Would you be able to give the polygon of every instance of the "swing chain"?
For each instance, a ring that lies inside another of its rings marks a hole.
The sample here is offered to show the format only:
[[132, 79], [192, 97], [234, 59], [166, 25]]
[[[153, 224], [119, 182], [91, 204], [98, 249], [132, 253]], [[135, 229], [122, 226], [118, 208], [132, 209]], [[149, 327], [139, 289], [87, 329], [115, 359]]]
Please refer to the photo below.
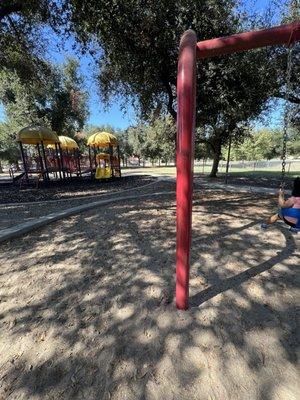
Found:
[[291, 81], [292, 59], [292, 52], [293, 48], [291, 45], [288, 50], [287, 62], [286, 77], [286, 84], [285, 101], [284, 116], [283, 135], [282, 158], [282, 166], [281, 181], [280, 188], [282, 189], [284, 188], [286, 160], [287, 147], [288, 135], [288, 130], [291, 120], [291, 115], [289, 103], [289, 99], [291, 92]]

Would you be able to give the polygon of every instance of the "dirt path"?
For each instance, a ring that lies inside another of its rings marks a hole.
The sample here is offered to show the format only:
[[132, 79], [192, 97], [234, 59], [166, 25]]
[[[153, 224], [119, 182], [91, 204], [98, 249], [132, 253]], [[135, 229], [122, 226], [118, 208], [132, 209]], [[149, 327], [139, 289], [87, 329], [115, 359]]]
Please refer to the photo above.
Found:
[[172, 303], [174, 290], [175, 208], [172, 196], [154, 200], [133, 201], [93, 210], [53, 224], [22, 238], [0, 246], [0, 355], [0, 399], [59, 399], [236, 400], [277, 400], [296, 399], [299, 392], [296, 352], [297, 348], [297, 303], [299, 299], [299, 280], [296, 274], [300, 259], [298, 238], [281, 225], [262, 233], [258, 226], [262, 213], [272, 210], [273, 203], [265, 197], [259, 197], [260, 207], [255, 206], [259, 198], [252, 195], [222, 194], [206, 190], [206, 200], [195, 198], [191, 283], [191, 310], [179, 313]]

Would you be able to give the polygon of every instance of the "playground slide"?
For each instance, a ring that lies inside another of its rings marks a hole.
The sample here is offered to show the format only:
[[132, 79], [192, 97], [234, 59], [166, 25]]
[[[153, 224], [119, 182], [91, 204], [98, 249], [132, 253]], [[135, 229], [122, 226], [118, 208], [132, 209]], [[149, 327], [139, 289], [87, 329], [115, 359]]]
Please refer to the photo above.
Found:
[[96, 168], [95, 179], [107, 179], [111, 178], [111, 169], [110, 167], [100, 168], [102, 167], [98, 167]]

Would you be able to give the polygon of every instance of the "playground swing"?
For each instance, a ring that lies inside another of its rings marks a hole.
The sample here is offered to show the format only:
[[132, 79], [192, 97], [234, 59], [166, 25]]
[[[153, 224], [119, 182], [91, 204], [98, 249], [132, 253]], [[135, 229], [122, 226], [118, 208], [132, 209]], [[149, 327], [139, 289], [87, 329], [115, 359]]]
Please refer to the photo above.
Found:
[[[196, 32], [189, 30], [184, 33], [180, 41], [177, 80], [177, 138], [176, 161], [177, 176], [176, 193], [177, 212], [176, 223], [177, 236], [176, 241], [176, 304], [178, 309], [185, 310], [189, 307], [189, 280], [192, 212], [193, 180], [194, 148], [194, 138], [196, 107], [196, 60], [243, 51], [266, 46], [284, 44], [288, 45], [300, 40], [300, 21], [291, 24], [279, 26], [258, 31], [247, 32], [224, 37], [197, 42]], [[286, 133], [285, 135], [284, 146], [286, 146]], [[285, 170], [285, 162], [283, 168], [283, 177]]]
[[[291, 118], [291, 114], [288, 102], [289, 96], [291, 92], [291, 80], [292, 60], [292, 56], [293, 46], [289, 46], [287, 63], [286, 78], [286, 84], [285, 105], [284, 116], [283, 133], [282, 156], [282, 160], [281, 181], [280, 188], [283, 189], [285, 184], [285, 172], [287, 147], [288, 135], [288, 129], [290, 124]], [[284, 222], [288, 225], [285, 220], [285, 218], [293, 218], [297, 221], [294, 226], [290, 226], [289, 230], [295, 233], [300, 232], [300, 209], [292, 208], [281, 208], [281, 214], [284, 219]]]

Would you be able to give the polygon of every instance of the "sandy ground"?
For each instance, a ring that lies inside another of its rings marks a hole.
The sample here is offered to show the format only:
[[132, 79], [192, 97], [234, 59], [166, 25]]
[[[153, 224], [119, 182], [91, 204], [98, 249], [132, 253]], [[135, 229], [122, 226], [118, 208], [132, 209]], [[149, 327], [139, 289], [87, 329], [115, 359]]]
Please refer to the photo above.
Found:
[[120, 196], [128, 196], [137, 195], [163, 191], [175, 191], [175, 182], [160, 182], [156, 180], [148, 180], [141, 180], [139, 186], [135, 186], [123, 189], [108, 191], [104, 193], [81, 197], [74, 196], [73, 198], [44, 201], [38, 201], [31, 203], [26, 203], [4, 204], [0, 205], [0, 230], [16, 226], [16, 225], [45, 216], [58, 211], [62, 211], [73, 207], [104, 199], [118, 198]]
[[18, 183], [8, 183], [2, 180], [0, 174], [0, 205], [9, 203], [38, 202], [50, 200], [55, 200], [70, 199], [94, 196], [112, 193], [116, 193], [121, 190], [136, 188], [151, 182], [155, 180], [151, 177], [146, 175], [142, 176], [125, 176], [120, 179], [108, 180], [101, 181], [95, 180], [90, 180], [89, 178], [64, 181], [51, 181], [38, 187], [34, 185], [25, 185], [21, 187]]
[[0, 399], [60, 399], [235, 400], [283, 400], [299, 398], [297, 362], [297, 302], [299, 298], [299, 279], [296, 274], [300, 259], [298, 235], [293, 235], [281, 224], [262, 233], [258, 225], [263, 213], [272, 210], [273, 202], [263, 197], [206, 191], [205, 198], [195, 198], [193, 222], [194, 228], [191, 262], [191, 308], [186, 312], [178, 312], [173, 305], [175, 252], [175, 208], [173, 196], [164, 196], [154, 201], [144, 199], [97, 209], [60, 221], [24, 237], [0, 246]]

